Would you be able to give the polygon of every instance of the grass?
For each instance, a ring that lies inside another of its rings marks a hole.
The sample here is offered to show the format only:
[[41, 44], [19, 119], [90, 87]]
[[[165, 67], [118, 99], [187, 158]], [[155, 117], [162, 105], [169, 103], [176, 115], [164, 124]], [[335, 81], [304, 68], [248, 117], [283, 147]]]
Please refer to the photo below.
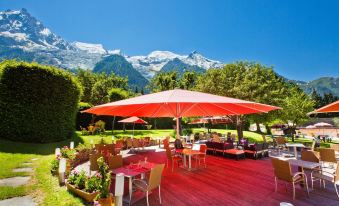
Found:
[[[29, 185], [14, 188], [8, 187], [0, 187], [0, 199], [5, 199], [16, 196], [31, 195], [38, 204], [39, 205], [55, 206], [74, 205], [84, 205], [81, 199], [74, 196], [67, 192], [66, 188], [59, 186], [57, 177], [52, 176], [50, 172], [50, 163], [54, 156], [55, 148], [69, 145], [71, 141], [74, 141], [76, 145], [80, 143], [90, 144], [91, 140], [95, 143], [99, 142], [103, 137], [107, 142], [111, 142], [112, 138], [112, 131], [107, 131], [102, 135], [82, 135], [81, 132], [77, 132], [72, 139], [65, 140], [60, 142], [44, 144], [22, 143], [3, 140], [0, 139], [0, 163], [1, 167], [0, 172], [0, 178], [5, 178], [20, 175], [31, 175], [32, 179]], [[172, 129], [168, 129], [164, 130], [135, 130], [135, 137], [150, 136], [154, 138], [167, 136], [173, 133]], [[35, 170], [34, 174], [22, 173], [13, 173], [12, 170], [18, 167], [23, 167], [22, 163], [26, 162], [30, 162], [32, 158], [38, 158], [38, 160], [34, 161], [32, 166]], [[262, 141], [261, 135], [253, 132], [244, 131], [244, 136], [252, 141]], [[114, 130], [114, 136], [120, 138], [124, 136], [132, 136], [132, 131], [128, 130], [124, 132], [121, 130]], [[211, 131], [225, 134], [230, 131], [232, 134], [236, 134], [236, 130], [214, 129]], [[308, 142], [311, 140], [298, 138], [296, 142]], [[205, 131], [200, 128], [198, 129], [194, 129], [193, 132]], [[268, 138], [266, 139], [269, 141], [272, 139]]]

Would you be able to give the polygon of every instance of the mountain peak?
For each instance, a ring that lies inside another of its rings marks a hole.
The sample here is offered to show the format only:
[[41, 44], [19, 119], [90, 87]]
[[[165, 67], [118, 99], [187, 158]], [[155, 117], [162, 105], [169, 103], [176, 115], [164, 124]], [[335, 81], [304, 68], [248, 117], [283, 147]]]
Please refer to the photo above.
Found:
[[166, 59], [172, 59], [177, 57], [180, 56], [172, 52], [168, 51], [159, 51], [158, 50], [151, 52], [147, 57], [151, 58]]
[[27, 50], [34, 50], [59, 49], [63, 49], [67, 50], [70, 49], [74, 49], [70, 44], [58, 36], [53, 33], [40, 22], [30, 15], [28, 11], [24, 8], [20, 10], [7, 10], [3, 12], [0, 12], [0, 36], [6, 41], [10, 41], [15, 40], [15, 43], [11, 46]]

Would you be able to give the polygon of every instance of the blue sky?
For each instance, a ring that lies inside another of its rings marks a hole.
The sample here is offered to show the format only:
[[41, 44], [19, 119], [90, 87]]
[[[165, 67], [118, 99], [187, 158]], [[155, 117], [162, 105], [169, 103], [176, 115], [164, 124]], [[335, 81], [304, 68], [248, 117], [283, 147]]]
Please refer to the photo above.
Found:
[[227, 63], [239, 60], [257, 61], [266, 65], [273, 66], [278, 73], [290, 79], [305, 80], [311, 80], [323, 76], [339, 77], [339, 1], [309, 1], [239, 0], [230, 1], [224, 0], [128, 0], [60, 0], [56, 1], [36, 0], [0, 0], [0, 10], [26, 8], [30, 13], [42, 22], [55, 33], [69, 41], [78, 41], [103, 44], [106, 49], [121, 49], [126, 55], [145, 55], [154, 50], [167, 50], [182, 54], [187, 54], [195, 50], [207, 57]]

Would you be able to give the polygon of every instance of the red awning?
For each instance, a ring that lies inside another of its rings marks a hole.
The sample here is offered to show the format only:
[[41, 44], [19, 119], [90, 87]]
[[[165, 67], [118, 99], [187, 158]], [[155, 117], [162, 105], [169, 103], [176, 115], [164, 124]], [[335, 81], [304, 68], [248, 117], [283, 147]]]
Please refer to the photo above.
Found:
[[337, 101], [332, 103], [318, 109], [311, 113], [324, 113], [339, 112], [339, 100]]

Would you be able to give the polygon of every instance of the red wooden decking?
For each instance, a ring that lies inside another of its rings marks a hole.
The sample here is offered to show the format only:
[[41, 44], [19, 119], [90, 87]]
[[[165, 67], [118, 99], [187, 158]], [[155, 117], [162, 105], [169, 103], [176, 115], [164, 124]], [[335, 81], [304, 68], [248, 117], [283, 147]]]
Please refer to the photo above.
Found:
[[[297, 186], [296, 195], [296, 200], [292, 200], [292, 188], [289, 184], [287, 193], [285, 190], [285, 183], [279, 185], [277, 194], [274, 191], [274, 180], [272, 166], [269, 158], [258, 160], [247, 159], [238, 161], [230, 159], [208, 155], [207, 160], [207, 168], [202, 168], [198, 170], [190, 172], [180, 168], [176, 168], [172, 174], [170, 167], [164, 170], [162, 184], [162, 195], [163, 205], [172, 205], [176, 206], [185, 205], [205, 206], [218, 205], [279, 205], [280, 202], [288, 202], [294, 205], [323, 205], [330, 206], [339, 205], [339, 200], [336, 195], [333, 186], [328, 183], [324, 189], [319, 188], [319, 182], [315, 183], [315, 190], [310, 192], [310, 198], [308, 198], [305, 192]], [[125, 158], [125, 164], [134, 161], [143, 160], [146, 155], [149, 161], [160, 163], [166, 163], [166, 157], [164, 152], [145, 152]], [[155, 191], [149, 196], [150, 205], [159, 205], [158, 193]], [[146, 199], [142, 199], [133, 205], [146, 205]]]

